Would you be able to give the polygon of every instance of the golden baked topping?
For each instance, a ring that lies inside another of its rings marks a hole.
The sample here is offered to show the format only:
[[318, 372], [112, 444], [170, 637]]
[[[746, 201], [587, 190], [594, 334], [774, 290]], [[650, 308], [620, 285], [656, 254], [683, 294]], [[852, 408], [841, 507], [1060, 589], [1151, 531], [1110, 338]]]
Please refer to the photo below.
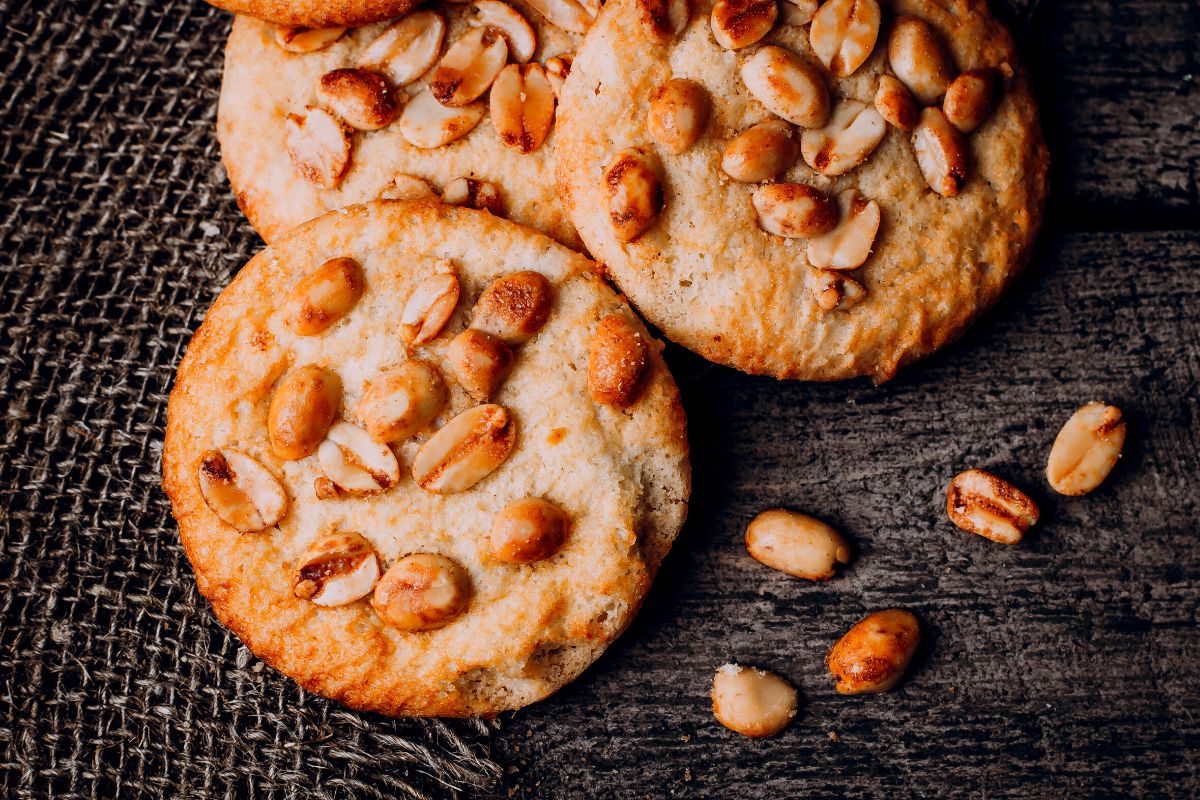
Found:
[[687, 24], [690, 15], [689, 0], [636, 0], [636, 8], [639, 25], [649, 41], [655, 44], [664, 45], [668, 44], [683, 31]]
[[648, 363], [646, 345], [640, 332], [627, 318], [620, 314], [609, 314], [600, 320], [590, 348], [588, 367], [588, 385], [591, 396], [596, 402], [624, 409], [632, 405], [639, 393], [641, 380]]
[[298, 460], [314, 452], [324, 438], [341, 408], [342, 398], [342, 386], [338, 376], [318, 366], [309, 364], [293, 370], [280, 381], [272, 395], [267, 418], [268, 437], [274, 454], [282, 460]]
[[1039, 520], [1039, 509], [1030, 498], [1011, 484], [986, 471], [974, 469], [958, 474], [950, 483], [947, 495], [947, 512], [952, 522], [961, 529], [1004, 544], [1016, 544], [1027, 530]]
[[638, 238], [654, 224], [663, 205], [664, 198], [656, 160], [644, 150], [637, 148], [626, 148], [616, 153], [602, 175], [602, 190], [607, 200], [608, 210], [615, 237], [621, 242], [630, 242]]
[[967, 145], [962, 135], [948, 121], [939, 108], [927, 108], [922, 111], [919, 122], [912, 135], [912, 142], [918, 165], [928, 185], [941, 196], [950, 197], [958, 195], [967, 181], [968, 155]]
[[556, 98], [561, 97], [563, 83], [569, 75], [573, 61], [573, 54], [561, 54], [546, 60], [544, 68], [545, 72]]
[[879, 693], [893, 688], [903, 676], [920, 640], [920, 626], [915, 616], [908, 611], [893, 609], [873, 613], [856, 624], [835, 644], [825, 662], [836, 681], [836, 690], [842, 694]]
[[874, 99], [875, 109], [886, 122], [901, 130], [911, 131], [917, 123], [917, 108], [911, 93], [899, 80], [889, 75], [881, 75]]
[[318, 85], [318, 98], [346, 124], [353, 128], [364, 131], [377, 130], [389, 124], [394, 118], [398, 108], [397, 100], [383, 77], [375, 73], [360, 69], [337, 69], [323, 74]]
[[880, 8], [876, 0], [827, 0], [813, 15], [810, 30], [810, 43], [817, 56], [826, 67], [839, 77], [846, 77], [854, 73], [871, 55], [878, 36], [881, 18]]
[[647, 132], [655, 141], [674, 154], [679, 154], [689, 149], [703, 133], [709, 118], [711, 103], [707, 92], [696, 82], [684, 79], [671, 79], [657, 88], [652, 95], [647, 118]]
[[322, 189], [333, 189], [339, 184], [349, 164], [351, 147], [349, 135], [340, 122], [329, 112], [314, 106], [307, 106], [305, 115], [289, 114], [285, 122], [285, 142], [290, 157], [299, 174], [316, 187]]
[[528, 0], [528, 4], [551, 23], [564, 30], [574, 33], [582, 34], [586, 33], [594, 17], [583, 4], [574, 0]]
[[506, 39], [496, 30], [488, 28], [470, 28], [447, 50], [430, 80], [430, 91], [435, 99], [444, 106], [453, 107], [465, 106], [475, 100], [490, 87], [496, 76], [506, 63], [508, 49]]
[[849, 189], [838, 195], [838, 224], [827, 233], [810, 241], [807, 250], [809, 264], [820, 269], [845, 270], [854, 269], [862, 265], [870, 255], [880, 223], [880, 209], [875, 201], [864, 198], [854, 189]]
[[472, 178], [464, 177], [459, 177], [447, 184], [443, 191], [442, 200], [450, 205], [467, 207], [479, 210], [484, 210], [498, 216], [502, 214], [503, 204], [499, 191], [493, 183]]
[[780, 19], [783, 24], [801, 26], [810, 22], [819, 5], [818, 0], [780, 0]]
[[553, 289], [545, 277], [535, 271], [520, 271], [499, 276], [482, 292], [472, 312], [471, 327], [497, 337], [512, 345], [522, 344], [538, 332], [548, 319], [553, 307]]
[[338, 422], [331, 427], [326, 438], [317, 449], [318, 460], [324, 475], [345, 492], [362, 495], [379, 493], [395, 485], [399, 480], [399, 464], [395, 455], [387, 445], [376, 441], [363, 429], [347, 422]]
[[313, 28], [281, 25], [275, 27], [275, 42], [283, 50], [294, 53], [308, 53], [318, 51], [330, 46], [339, 39], [346, 31], [345, 27], [323, 28]]
[[284, 489], [277, 479], [256, 460], [236, 450], [224, 449], [207, 451], [202, 457], [198, 469], [199, 488], [206, 504], [220, 519], [241, 532], [259, 531], [277, 523], [285, 513], [288, 503]]
[[353, 259], [343, 257], [329, 260], [316, 270], [299, 281], [282, 310], [283, 318], [290, 329], [298, 335], [309, 336], [321, 333], [351, 311], [361, 297], [365, 288], [365, 281], [361, 267]]
[[538, 498], [526, 498], [511, 503], [504, 507], [494, 518], [490, 533], [490, 554], [497, 560], [512, 563], [529, 563], [550, 557], [559, 550], [565, 539], [569, 522], [566, 513], [558, 506]]
[[949, 55], [943, 46], [937, 34], [926, 21], [912, 16], [902, 16], [894, 23], [888, 42], [889, 63], [894, 73], [911, 91], [918, 101], [925, 105], [932, 105], [941, 97], [954, 78], [955, 71]]
[[513, 352], [503, 340], [482, 331], [468, 328], [453, 339], [447, 348], [446, 357], [450, 371], [466, 391], [477, 401], [486, 401], [511, 371], [513, 364]]
[[818, 69], [787, 49], [771, 44], [758, 49], [741, 67], [740, 72], [743, 82], [754, 97], [772, 113], [802, 127], [818, 128], [829, 120], [830, 104], [828, 90]]
[[864, 162], [881, 142], [887, 130], [886, 123], [875, 109], [857, 101], [847, 100], [839, 105], [825, 127], [817, 130], [803, 131], [801, 139], [801, 152], [807, 164], [822, 174], [831, 177], [843, 174]]
[[529, 61], [536, 49], [537, 43], [537, 36], [532, 26], [521, 14], [510, 5], [500, 0], [472, 0], [478, 14], [475, 23], [484, 27], [489, 27], [499, 31], [505, 37], [508, 47], [508, 54], [517, 62], [524, 63]]
[[407, 299], [400, 318], [400, 332], [405, 341], [414, 346], [426, 344], [437, 336], [448, 322], [459, 300], [460, 284], [451, 263], [447, 261], [438, 266], [439, 271], [420, 282]]
[[1126, 435], [1126, 426], [1121, 410], [1113, 406], [1092, 402], [1079, 408], [1065, 424], [1056, 438], [1049, 456], [1046, 472], [1049, 483], [1060, 494], [1076, 496], [1090, 492], [1102, 483], [1120, 458]]
[[380, 193], [379, 198], [386, 200], [416, 200], [436, 197], [436, 193], [433, 187], [425, 180], [416, 176], [405, 174], [395, 176], [392, 183]]
[[724, 172], [736, 181], [753, 183], [776, 178], [790, 168], [799, 156], [799, 141], [791, 125], [783, 120], [771, 119], [750, 127], [730, 141], [723, 153], [721, 165]]
[[850, 548], [845, 539], [829, 525], [811, 516], [783, 509], [773, 509], [761, 513], [748, 525], [745, 536], [745, 545], [749, 554], [764, 565], [796, 577], [814, 580], [828, 580], [835, 575], [836, 564], [849, 564]]
[[431, 553], [415, 553], [401, 558], [389, 568], [376, 585], [371, 604], [384, 622], [400, 630], [412, 632], [427, 631], [442, 627], [461, 614], [469, 603], [471, 591], [469, 577], [461, 566], [447, 557]]
[[999, 72], [993, 69], [977, 69], [962, 73], [948, 86], [943, 102], [943, 111], [948, 121], [957, 129], [964, 134], [973, 132], [987, 119], [997, 104], [1003, 84]]
[[810, 186], [793, 183], [779, 183], [761, 186], [754, 193], [752, 200], [760, 227], [767, 232], [788, 238], [812, 237], [831, 230], [837, 222], [836, 204], [829, 198]]
[[770, 32], [778, 16], [778, 8], [776, 0], [716, 0], [711, 13], [710, 24], [713, 36], [719, 45], [732, 50], [741, 49], [758, 41]]
[[489, 100], [493, 124], [502, 143], [522, 153], [528, 153], [540, 147], [548, 135], [553, 124], [556, 96], [542, 66], [536, 63], [518, 65], [511, 64], [502, 69], [492, 87]]
[[810, 290], [816, 300], [818, 307], [825, 311], [835, 311], [846, 310], [855, 306], [865, 298], [867, 290], [857, 281], [840, 271], [823, 269], [813, 269], [811, 275]]
[[368, 382], [355, 410], [355, 414], [371, 437], [378, 442], [395, 443], [407, 440], [431, 423], [445, 407], [450, 395], [440, 372], [432, 363], [419, 359], [410, 359], [387, 370]]
[[423, 148], [436, 148], [450, 143], [469, 133], [482, 120], [487, 106], [482, 102], [476, 102], [460, 107], [448, 107], [440, 104], [427, 89], [409, 101], [401, 114], [398, 125], [401, 135], [413, 146]]
[[433, 66], [440, 51], [446, 28], [445, 20], [440, 13], [429, 10], [417, 10], [391, 24], [364, 48], [357, 62], [358, 67], [376, 70], [384, 75], [397, 87], [402, 87], [417, 80]]
[[318, 606], [330, 607], [344, 605], [355, 601], [370, 593], [379, 577], [378, 559], [371, 544], [360, 534], [353, 532], [340, 532], [319, 536], [310, 543], [298, 560], [295, 571], [293, 592], [296, 597], [308, 600]]
[[774, 673], [735, 664], [726, 664], [718, 668], [714, 676], [711, 694], [714, 716], [724, 726], [740, 734], [750, 737], [766, 737], [774, 735], [787, 726], [797, 713], [798, 695], [794, 687], [784, 679]]
[[516, 439], [516, 424], [507, 410], [500, 405], [484, 404], [466, 410], [455, 417], [429, 439], [417, 453], [412, 468], [414, 479], [423, 489], [438, 494], [448, 494], [460, 492], [470, 488], [489, 475], [505, 461], [513, 449]]

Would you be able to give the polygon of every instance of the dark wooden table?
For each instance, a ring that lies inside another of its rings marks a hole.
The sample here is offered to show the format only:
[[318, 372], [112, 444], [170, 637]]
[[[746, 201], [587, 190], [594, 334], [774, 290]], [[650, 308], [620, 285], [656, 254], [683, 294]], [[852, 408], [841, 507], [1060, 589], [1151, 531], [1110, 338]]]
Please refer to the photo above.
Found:
[[[1055, 169], [1048, 221], [1027, 276], [961, 341], [882, 386], [788, 384], [736, 374], [670, 348], [689, 414], [696, 488], [689, 521], [633, 628], [581, 679], [548, 701], [488, 725], [426, 726], [353, 714], [302, 692], [258, 663], [216, 623], [196, 593], [156, 481], [165, 402], [174, 366], [209, 302], [259, 244], [229, 197], [212, 130], [226, 18], [196, 2], [0, 4], [3, 217], [0, 223], [0, 385], [7, 408], [0, 437], [0, 796], [405, 797], [452, 795], [487, 751], [500, 763], [498, 795], [534, 798], [793, 797], [1195, 797], [1200, 791], [1200, 498], [1197, 381], [1200, 374], [1200, 3], [1183, 0], [1015, 0], [997, 9], [1012, 22], [1036, 78]], [[865, 612], [894, 605], [914, 610], [928, 635], [907, 682], [886, 696], [838, 697], [821, 662], [833, 641]], [[822, 585], [793, 580], [750, 561], [740, 543], [745, 524], [761, 509], [782, 504], [822, 516], [853, 539], [857, 558], [842, 577]], [[1121, 406], [1130, 422], [1125, 456], [1107, 483], [1089, 497], [1062, 498], [1041, 477], [1054, 434], [1076, 406], [1098, 398]], [[733, 659], [783, 673], [803, 692], [802, 713], [779, 738], [747, 741], [714, 723], [707, 695], [714, 668]], [[1003, 547], [953, 529], [942, 510], [947, 480], [965, 467], [991, 468], [1033, 493], [1043, 518], [1019, 547]], [[437, 766], [408, 739], [455, 744]]]

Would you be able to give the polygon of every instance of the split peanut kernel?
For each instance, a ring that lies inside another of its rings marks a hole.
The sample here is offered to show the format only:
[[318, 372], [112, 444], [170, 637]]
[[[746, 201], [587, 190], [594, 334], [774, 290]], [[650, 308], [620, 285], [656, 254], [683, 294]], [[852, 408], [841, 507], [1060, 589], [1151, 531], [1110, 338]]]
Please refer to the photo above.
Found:
[[430, 424], [444, 409], [449, 398], [449, 393], [439, 370], [432, 363], [419, 359], [411, 359], [387, 370], [368, 382], [355, 410], [355, 414], [371, 438], [380, 443], [395, 443], [406, 441]]
[[659, 45], [667, 45], [681, 33], [687, 25], [690, 15], [689, 0], [636, 0], [636, 6], [638, 21], [643, 32], [650, 42]]
[[508, 53], [516, 62], [523, 63], [528, 62], [536, 49], [537, 41], [536, 33], [524, 16], [510, 5], [500, 0], [473, 0], [473, 4], [478, 12], [476, 24], [498, 30], [505, 37], [508, 47]]
[[711, 693], [714, 716], [722, 725], [744, 736], [757, 738], [773, 736], [785, 728], [796, 715], [798, 706], [798, 692], [788, 681], [771, 672], [735, 664], [726, 664], [718, 668], [714, 676]]
[[616, 153], [604, 171], [602, 178], [602, 188], [607, 200], [610, 221], [616, 238], [622, 242], [632, 242], [648, 230], [655, 222], [663, 206], [664, 198], [657, 162], [650, 154], [639, 148], [626, 148]]
[[921, 114], [919, 122], [912, 135], [912, 142], [918, 165], [929, 187], [942, 196], [953, 197], [959, 194], [967, 180], [968, 158], [967, 145], [961, 133], [949, 123], [941, 110], [936, 108], [926, 108]]
[[753, 558], [771, 568], [799, 578], [814, 580], [828, 580], [834, 576], [837, 564], [848, 564], [850, 559], [850, 547], [844, 538], [831, 526], [811, 516], [783, 509], [773, 509], [761, 513], [748, 525], [745, 536], [745, 548]]
[[537, 271], [519, 271], [498, 277], [482, 292], [473, 309], [470, 327], [496, 337], [513, 346], [523, 344], [544, 326], [553, 308], [553, 290], [548, 280]]
[[503, 145], [523, 153], [529, 153], [539, 148], [548, 136], [554, 119], [556, 98], [555, 92], [541, 64], [510, 64], [501, 70], [492, 87], [489, 99], [492, 121]]
[[776, 0], [715, 0], [710, 18], [710, 26], [714, 38], [720, 46], [732, 50], [741, 49], [758, 41], [768, 34], [774, 25], [779, 12]]
[[351, 311], [360, 299], [365, 289], [365, 280], [362, 269], [354, 259], [343, 257], [329, 260], [316, 270], [299, 281], [283, 308], [283, 316], [286, 324], [293, 332], [301, 336], [312, 336], [324, 331]]
[[918, 117], [916, 105], [910, 92], [900, 81], [889, 75], [881, 75], [874, 99], [875, 109], [886, 122], [903, 131], [910, 131], [916, 126]]
[[387, 445], [376, 441], [362, 428], [347, 422], [338, 422], [331, 427], [325, 439], [318, 448], [317, 455], [322, 471], [340, 490], [357, 495], [375, 494], [389, 489], [399, 481], [399, 464], [395, 455]]
[[429, 86], [432, 95], [442, 105], [450, 107], [466, 106], [488, 90], [497, 75], [507, 62], [508, 48], [506, 40], [497, 30], [488, 28], [471, 28], [447, 49], [432, 77]]
[[208, 451], [202, 456], [198, 469], [198, 479], [202, 497], [208, 506], [220, 519], [241, 532], [259, 531], [276, 524], [283, 517], [288, 505], [287, 495], [278, 480], [256, 460], [236, 450], [224, 448]]
[[1083, 495], [1097, 488], [1106, 478], [1120, 458], [1126, 435], [1126, 426], [1121, 410], [1113, 406], [1092, 402], [1079, 408], [1064, 425], [1056, 438], [1050, 453], [1046, 471], [1047, 479], [1057, 493], [1073, 496]]
[[679, 154], [691, 148], [703, 133], [708, 122], [711, 106], [708, 94], [700, 85], [690, 80], [676, 78], [669, 80], [657, 88], [652, 95], [647, 118], [647, 130], [651, 138], [673, 154]]
[[402, 337], [409, 345], [416, 346], [428, 343], [438, 335], [448, 322], [454, 311], [460, 295], [460, 283], [449, 262], [443, 262], [439, 267], [439, 271], [420, 282], [407, 300], [401, 314], [400, 331]]
[[826, 664], [836, 681], [836, 688], [839, 693], [848, 695], [883, 692], [895, 687], [903, 676], [920, 641], [920, 624], [911, 612], [897, 609], [891, 609], [872, 613], [852, 627], [833, 647], [826, 660]]
[[889, 63], [896, 77], [909, 88], [918, 101], [925, 105], [932, 105], [945, 93], [955, 75], [954, 66], [938, 35], [928, 23], [921, 19], [910, 16], [902, 16], [894, 23], [888, 42]]
[[491, 182], [465, 177], [459, 177], [447, 184], [443, 189], [442, 200], [449, 205], [466, 207], [478, 210], [483, 210], [497, 216], [501, 215], [503, 208], [503, 203], [498, 188]]
[[776, 178], [790, 168], [799, 156], [800, 145], [791, 124], [779, 119], [770, 119], [750, 127], [731, 140], [723, 152], [721, 165], [724, 172], [738, 182], [755, 183]]
[[1039, 508], [1029, 497], [1008, 482], [986, 471], [974, 469], [958, 474], [950, 483], [947, 495], [947, 512], [952, 522], [961, 529], [1003, 544], [1014, 544], [1020, 541], [1026, 531], [1039, 520]]
[[836, 226], [827, 233], [809, 242], [806, 255], [810, 264], [818, 269], [839, 270], [855, 269], [863, 264], [870, 255], [880, 223], [880, 208], [874, 200], [868, 201], [854, 189], [849, 189], [838, 195], [839, 220]]
[[320, 536], [310, 543], [298, 560], [294, 577], [293, 593], [296, 597], [308, 600], [317, 606], [332, 607], [346, 605], [364, 597], [372, 591], [379, 577], [379, 562], [372, 546], [361, 534], [354, 532], [340, 532]]
[[345, 27], [323, 28], [313, 28], [281, 25], [275, 27], [275, 43], [283, 50], [293, 53], [311, 53], [327, 48], [338, 40], [346, 31]]
[[772, 44], [758, 49], [740, 68], [741, 77], [749, 92], [772, 113], [796, 125], [807, 128], [820, 128], [829, 120], [830, 102], [828, 90], [818, 69], [787, 49]]
[[448, 107], [440, 104], [427, 89], [419, 94], [407, 103], [397, 123], [402, 136], [413, 146], [428, 149], [446, 145], [464, 136], [476, 127], [485, 114], [487, 107], [482, 101], [459, 107]]
[[813, 15], [809, 35], [810, 43], [814, 52], [824, 65], [839, 77], [847, 77], [855, 72], [871, 55], [878, 37], [881, 19], [880, 8], [876, 0], [826, 0]]
[[342, 386], [338, 376], [316, 365], [306, 365], [290, 372], [280, 381], [271, 398], [267, 420], [268, 435], [272, 450], [282, 460], [298, 460], [314, 452], [323, 440], [341, 408], [342, 398]]
[[817, 190], [807, 185], [792, 183], [765, 184], [755, 191], [752, 200], [757, 216], [759, 225], [764, 231], [787, 238], [797, 238], [817, 236], [833, 229], [837, 222], [837, 212], [835, 203]]
[[308, 105], [304, 116], [290, 113], [285, 122], [285, 142], [290, 158], [300, 175], [319, 189], [333, 189], [340, 183], [350, 161], [351, 145], [348, 133], [339, 121], [325, 109]]
[[800, 26], [810, 23], [819, 6], [818, 0], [781, 0], [780, 7], [780, 16], [783, 24]]
[[546, 60], [544, 67], [546, 75], [556, 98], [561, 98], [563, 85], [570, 73], [573, 62], [573, 54], [561, 54]]
[[384, 622], [402, 631], [416, 632], [432, 630], [446, 625], [462, 613], [470, 601], [471, 592], [470, 579], [465, 570], [456, 562], [442, 555], [431, 553], [414, 553], [399, 559], [384, 574], [376, 586], [371, 603], [376, 612]]
[[446, 356], [450, 371], [471, 397], [477, 401], [486, 401], [512, 370], [514, 357], [511, 349], [503, 340], [482, 331], [468, 328], [453, 339], [447, 349]]
[[886, 123], [875, 109], [857, 101], [843, 101], [824, 127], [816, 130], [804, 131], [801, 138], [801, 152], [807, 164], [821, 174], [831, 177], [841, 175], [863, 163], [881, 142], [887, 130]]
[[417, 80], [427, 72], [436, 62], [446, 30], [446, 22], [441, 14], [430, 10], [418, 10], [405, 16], [390, 25], [365, 47], [356, 63], [359, 67], [380, 72], [396, 87], [402, 87]]
[[949, 122], [962, 133], [967, 134], [973, 132], [990, 116], [999, 98], [1002, 83], [999, 72], [993, 69], [977, 69], [961, 73], [947, 88], [943, 102], [943, 112]]
[[506, 505], [494, 518], [490, 532], [490, 553], [494, 559], [509, 563], [525, 564], [545, 559], [555, 554], [561, 547], [566, 537], [569, 521], [565, 512], [557, 506], [539, 498], [530, 497]]
[[816, 300], [818, 307], [825, 311], [839, 311], [851, 309], [866, 297], [866, 291], [862, 284], [840, 271], [821, 269], [814, 269], [810, 289]]
[[395, 176], [392, 183], [380, 193], [379, 198], [386, 200], [417, 200], [437, 197], [436, 192], [429, 182], [416, 176], [405, 174]]
[[318, 85], [318, 98], [346, 124], [355, 129], [363, 131], [377, 130], [386, 126], [393, 120], [398, 109], [398, 102], [384, 78], [376, 73], [360, 69], [337, 69], [323, 74]]
[[528, 0], [528, 4], [552, 24], [569, 32], [580, 34], [586, 33], [591, 24], [594, 17], [583, 5], [575, 0]]
[[647, 349], [642, 335], [627, 318], [619, 314], [610, 314], [601, 319], [591, 344], [588, 366], [588, 385], [591, 396], [596, 402], [622, 409], [630, 406], [637, 398], [642, 377], [648, 365]]
[[504, 407], [492, 404], [484, 404], [466, 410], [452, 419], [426, 442], [417, 453], [412, 468], [414, 479], [424, 489], [436, 494], [448, 494], [460, 492], [470, 488], [489, 475], [505, 461], [513, 449], [516, 439], [516, 422]]

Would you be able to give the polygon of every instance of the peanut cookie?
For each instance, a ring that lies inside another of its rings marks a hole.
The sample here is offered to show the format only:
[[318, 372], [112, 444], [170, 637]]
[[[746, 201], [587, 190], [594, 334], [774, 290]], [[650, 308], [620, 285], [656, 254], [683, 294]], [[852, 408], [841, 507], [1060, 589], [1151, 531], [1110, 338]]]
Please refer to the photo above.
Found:
[[557, 92], [570, 68], [571, 55], [592, 18], [575, 0], [538, 0], [534, 3], [477, 0], [422, 8], [392, 21], [343, 30], [308, 32], [299, 44], [282, 29], [249, 17], [237, 17], [228, 40], [217, 127], [225, 165], [240, 207], [267, 242], [325, 211], [375, 199], [411, 199], [440, 195], [447, 203], [482, 208], [535, 228], [576, 249], [581, 244], [556, 195], [553, 166]]
[[163, 481], [200, 588], [218, 615], [259, 657], [314, 691], [356, 707], [394, 715], [484, 716], [541, 699], [579, 675], [627, 625], [684, 520], [690, 484], [683, 410], [657, 343], [585, 258], [530, 230], [483, 212], [430, 201], [378, 201], [331, 212], [295, 230], [252, 259], [216, 301], [183, 358], [169, 404]]
[[642, 313], [667, 336], [715, 362], [781, 378], [831, 380], [866, 375], [879, 382], [956, 337], [1001, 294], [1022, 268], [1041, 220], [1047, 188], [1048, 159], [1028, 83], [1009, 34], [977, 0], [774, 0], [609, 0], [577, 55], [560, 104], [556, 154], [561, 196], [586, 245]]
[[207, 0], [210, 4], [237, 14], [246, 15], [280, 25], [313, 28], [328, 28], [332, 26], [348, 26], [366, 24], [394, 17], [407, 12], [419, 4], [420, 0]]

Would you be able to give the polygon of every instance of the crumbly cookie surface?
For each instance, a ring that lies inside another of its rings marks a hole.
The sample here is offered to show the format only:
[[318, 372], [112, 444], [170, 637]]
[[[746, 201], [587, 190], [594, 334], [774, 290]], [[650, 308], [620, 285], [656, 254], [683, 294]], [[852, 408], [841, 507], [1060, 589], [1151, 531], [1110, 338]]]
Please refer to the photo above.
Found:
[[[462, 137], [437, 147], [418, 147], [405, 137], [402, 118], [408, 105], [423, 95], [428, 103], [429, 86], [438, 62], [411, 82], [400, 86], [388, 78], [390, 92], [399, 107], [394, 120], [377, 130], [345, 130], [350, 149], [348, 165], [332, 187], [316, 185], [304, 176], [289, 152], [286, 129], [289, 115], [305, 116], [307, 108], [333, 109], [317, 89], [323, 76], [334, 70], [358, 68], [368, 47], [387, 29], [389, 21], [349, 29], [330, 45], [310, 52], [288, 53], [277, 44], [275, 27], [247, 16], [234, 20], [226, 52], [217, 128], [225, 166], [240, 207], [268, 243], [297, 225], [329, 210], [382, 197], [413, 199], [411, 195], [395, 194], [395, 180], [421, 179], [439, 193], [460, 176], [490, 183], [499, 191], [498, 214], [534, 228], [577, 250], [581, 243], [556, 194], [553, 153], [557, 135], [553, 124], [545, 141], [528, 153], [502, 143], [489, 108], [490, 93], [481, 95], [482, 119]], [[574, 51], [581, 37], [557, 27], [517, 0], [509, 5], [523, 16], [536, 34], [536, 47], [529, 64], [540, 64]], [[480, 22], [476, 7], [469, 3], [435, 5], [414, 13], [439, 15], [447, 22], [437, 58]]]
[[[578, 675], [626, 627], [684, 519], [690, 486], [684, 419], [676, 387], [653, 342], [622, 300], [597, 277], [595, 264], [550, 240], [488, 213], [431, 202], [377, 202], [332, 212], [299, 228], [253, 258], [213, 305], [182, 361], [169, 405], [163, 480], [199, 585], [221, 621], [237, 633], [254, 653], [311, 690], [356, 707], [396, 715], [482, 715], [520, 707], [548, 695]], [[267, 416], [274, 393], [299, 368], [316, 365], [340, 378], [342, 401], [338, 420], [354, 422], [364, 390], [383, 373], [416, 357], [436, 366], [449, 388], [449, 404], [413, 438], [392, 446], [399, 464], [399, 482], [378, 494], [317, 497], [324, 462], [315, 454], [288, 462], [277, 457], [268, 438]], [[452, 417], [479, 404], [459, 385], [449, 364], [451, 340], [468, 326], [477, 297], [499, 277], [517, 271], [539, 272], [551, 285], [552, 309], [541, 331], [514, 349], [513, 370], [487, 401], [507, 410], [516, 427], [515, 446], [499, 467], [469, 489], [439, 494], [416, 485], [417, 453]], [[411, 552], [441, 555], [459, 565], [469, 579], [467, 608], [442, 627], [416, 632], [391, 626], [376, 612], [371, 595], [339, 607], [321, 607], [297, 595], [297, 561], [314, 540], [332, 532], [360, 532], [374, 550], [383, 571]], [[214, 447], [237, 451], [259, 462], [283, 488], [287, 505], [276, 525], [258, 532], [240, 532], [214, 513], [199, 485], [200, 463]], [[332, 258], [357, 261], [366, 280], [362, 296], [347, 314], [321, 333], [300, 337], [285, 321], [285, 301], [301, 280]], [[528, 564], [504, 563], [493, 557], [488, 534], [498, 511], [525, 497], [543, 498], [561, 508], [569, 521], [565, 540], [555, 554]], [[648, 345], [635, 400], [623, 410], [593, 400], [589, 390], [589, 357], [602, 319], [626, 319]], [[449, 260], [462, 289], [446, 328], [427, 344], [409, 347], [401, 336], [402, 309], [418, 284], [445, 268]]]
[[[586, 245], [643, 314], [667, 336], [711, 360], [750, 372], [785, 378], [832, 380], [865, 375], [884, 382], [902, 366], [948, 343], [997, 298], [1024, 265], [1043, 212], [1049, 164], [1030, 91], [1009, 33], [991, 17], [982, 0], [881, 0], [882, 24], [871, 56], [848, 77], [838, 77], [821, 64], [810, 43], [810, 24], [785, 24], [786, 0], [780, 0], [780, 19], [759, 42], [736, 51], [718, 45], [710, 27], [711, 1], [693, 2], [687, 27], [666, 45], [651, 44], [638, 21], [638, 0], [609, 0], [580, 51], [562, 98], [556, 151], [560, 193]], [[932, 191], [915, 158], [911, 134], [889, 125], [880, 144], [862, 164], [836, 177], [821, 175], [801, 157], [776, 180], [809, 185], [831, 199], [851, 187], [879, 206], [881, 221], [869, 256], [861, 267], [843, 273], [863, 289], [853, 306], [824, 310], [818, 301], [817, 272], [809, 265], [805, 237], [785, 238], [763, 230], [752, 199], [762, 183], [738, 183], [722, 170], [722, 153], [734, 136], [774, 116], [749, 90], [738, 69], [763, 45], [781, 45], [820, 71], [834, 111], [850, 99], [872, 108], [881, 76], [890, 74], [887, 38], [896, 18], [910, 14], [931, 24], [959, 71], [991, 67], [1005, 74], [1003, 93], [992, 115], [966, 139], [969, 167], [958, 196], [944, 197]], [[626, 243], [617, 238], [602, 177], [615, 152], [639, 147], [658, 161], [662, 183], [662, 210], [643, 234]], [[649, 137], [645, 123], [654, 90], [671, 78], [690, 79], [706, 89], [712, 101], [711, 117], [697, 143], [676, 156]]]
[[239, 14], [250, 16], [276, 24], [319, 28], [367, 24], [403, 14], [417, 5], [419, 0], [208, 0], [212, 5]]

